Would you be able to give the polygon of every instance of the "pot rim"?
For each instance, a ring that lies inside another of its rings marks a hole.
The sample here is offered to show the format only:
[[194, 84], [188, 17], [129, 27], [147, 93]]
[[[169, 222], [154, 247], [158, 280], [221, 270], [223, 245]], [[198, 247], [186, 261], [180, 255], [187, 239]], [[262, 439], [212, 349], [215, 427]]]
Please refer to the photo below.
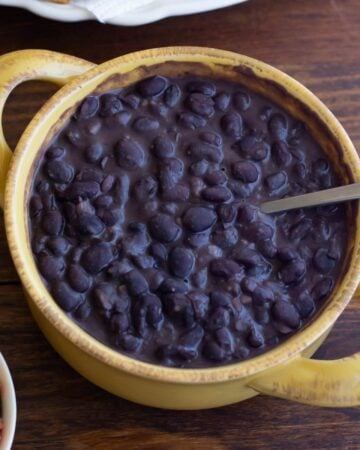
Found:
[[[235, 67], [241, 66], [254, 72], [256, 76], [273, 82], [285, 89], [293, 97], [316, 113], [321, 122], [326, 125], [332, 136], [341, 147], [351, 168], [355, 181], [360, 181], [360, 164], [359, 157], [350, 139], [340, 123], [321, 101], [311, 92], [296, 80], [277, 69], [267, 64], [247, 56], [223, 50], [201, 47], [189, 47], [181, 46], [139, 51], [115, 58], [99, 65], [69, 82], [47, 101], [30, 122], [19, 141], [12, 159], [6, 182], [4, 211], [6, 232], [11, 254], [22, 284], [36, 306], [54, 328], [74, 345], [90, 356], [116, 369], [141, 377], [166, 382], [186, 384], [201, 383], [217, 383], [247, 377], [293, 359], [308, 347], [331, 327], [352, 297], [360, 280], [360, 215], [358, 209], [356, 216], [354, 241], [348, 268], [328, 303], [317, 317], [301, 330], [284, 342], [273, 349], [251, 359], [218, 367], [191, 369], [172, 368], [148, 363], [128, 357], [99, 342], [84, 331], [58, 307], [45, 286], [36, 270], [24, 269], [33, 258], [28, 245], [24, 245], [20, 230], [26, 220], [25, 207], [19, 208], [16, 199], [19, 194], [16, 181], [24, 165], [26, 150], [32, 145], [41, 126], [52, 111], [61, 106], [61, 101], [69, 98], [76, 92], [81, 92], [89, 81], [108, 72], [110, 77], [115, 67], [127, 72], [142, 65], [154, 65], [171, 60], [186, 62], [198, 62], [208, 64], [223, 64]], [[38, 144], [37, 153], [42, 146]]]

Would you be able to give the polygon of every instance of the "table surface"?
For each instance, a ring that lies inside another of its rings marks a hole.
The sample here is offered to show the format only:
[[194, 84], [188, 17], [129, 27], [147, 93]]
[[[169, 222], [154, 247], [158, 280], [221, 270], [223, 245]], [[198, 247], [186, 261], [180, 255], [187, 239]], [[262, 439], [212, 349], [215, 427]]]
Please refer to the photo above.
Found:
[[[8, 251], [2, 219], [0, 229], [0, 348], [9, 363], [16, 387], [18, 403], [18, 423], [13, 449], [176, 449], [200, 450], [305, 449], [360, 449], [360, 408], [335, 409], [317, 408], [262, 396], [235, 405], [213, 410], [190, 412], [163, 411], [137, 405], [108, 394], [85, 380], [68, 366], [52, 349], [36, 326], [29, 312]], [[0, 7], [0, 53], [27, 48], [45, 48], [73, 54], [99, 63], [122, 54], [141, 49], [169, 45], [198, 45], [228, 49], [263, 60], [289, 73], [317, 94], [342, 122], [356, 146], [360, 147], [360, 0], [251, 0], [243, 4], [225, 9], [187, 17], [170, 18], [154, 24], [133, 28], [114, 27], [91, 22], [76, 24], [56, 23], [17, 9]], [[6, 106], [3, 122], [9, 143], [14, 147], [31, 116], [56, 89], [51, 85], [31, 82], [20, 86], [11, 96]], [[350, 354], [360, 349], [360, 304], [355, 299], [340, 318], [327, 341], [317, 353], [318, 358], [334, 358]]]

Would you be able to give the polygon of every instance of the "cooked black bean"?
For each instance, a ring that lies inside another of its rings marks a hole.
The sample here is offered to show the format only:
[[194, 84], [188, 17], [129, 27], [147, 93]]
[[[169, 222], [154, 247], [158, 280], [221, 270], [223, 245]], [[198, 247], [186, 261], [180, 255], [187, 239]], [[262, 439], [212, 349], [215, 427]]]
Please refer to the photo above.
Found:
[[169, 243], [175, 241], [179, 237], [181, 230], [179, 226], [174, 222], [173, 218], [166, 214], [159, 213], [150, 218], [149, 225], [149, 231], [153, 238], [161, 242], [165, 243]]
[[41, 253], [38, 257], [37, 261], [39, 270], [44, 277], [48, 280], [54, 280], [60, 278], [64, 270], [65, 266], [63, 259], [61, 258], [46, 254], [47, 253]]
[[82, 255], [81, 262], [83, 266], [90, 274], [95, 275], [105, 268], [111, 263], [114, 257], [110, 247], [104, 243], [97, 243], [87, 248]]
[[180, 278], [185, 278], [189, 276], [194, 266], [195, 259], [192, 251], [183, 247], [178, 246], [173, 248], [169, 254], [169, 261], [168, 259], [170, 271], [176, 276]]
[[202, 142], [197, 142], [190, 144], [185, 154], [193, 161], [199, 161], [206, 160], [210, 162], [216, 163], [220, 163], [223, 159], [224, 155], [222, 149], [216, 146]]
[[299, 314], [297, 310], [293, 304], [287, 301], [281, 300], [277, 300], [274, 304], [272, 308], [272, 313], [276, 319], [282, 322], [286, 325], [294, 329], [298, 328], [300, 324], [300, 318]]
[[193, 81], [189, 83], [188, 82], [187, 88], [188, 92], [193, 92], [200, 93], [207, 96], [211, 97], [215, 95], [216, 93], [216, 87], [213, 83], [206, 81], [198, 80], [200, 81]]
[[288, 180], [286, 172], [282, 171], [274, 174], [272, 174], [266, 177], [265, 181], [265, 185], [272, 193], [272, 191], [276, 191], [282, 188], [286, 185]]
[[202, 192], [202, 198], [207, 201], [215, 203], [223, 203], [229, 201], [232, 197], [231, 191], [226, 187], [224, 186], [213, 186], [215, 187], [211, 187], [205, 188]]
[[212, 227], [212, 225], [216, 222], [217, 216], [214, 211], [204, 207], [200, 207], [194, 206], [196, 207], [190, 207], [185, 213], [183, 217], [183, 223], [186, 228], [192, 232], [195, 233], [201, 232], [207, 230]]
[[231, 168], [232, 174], [235, 178], [240, 180], [245, 183], [251, 183], [256, 182], [259, 177], [259, 172], [255, 164], [249, 161], [239, 161], [232, 164]]
[[243, 272], [243, 267], [238, 264], [234, 261], [229, 259], [223, 258], [218, 258], [211, 261], [209, 269], [212, 274], [218, 277], [228, 279], [235, 275], [239, 274]]
[[230, 99], [230, 95], [224, 92], [221, 92], [214, 97], [215, 108], [220, 111], [224, 113], [227, 109], [230, 103], [231, 97]]
[[45, 213], [42, 218], [42, 227], [45, 233], [49, 234], [51, 236], [56, 236], [60, 234], [63, 228], [64, 224], [64, 220], [62, 214], [57, 210], [53, 211], [50, 211]]
[[209, 117], [213, 115], [215, 111], [214, 110], [214, 101], [209, 97], [203, 94], [199, 93], [192, 93], [187, 97], [186, 102], [187, 107], [194, 113], [205, 117]]
[[235, 144], [234, 143], [235, 148], [239, 148], [242, 156], [247, 159], [251, 159], [254, 161], [261, 161], [265, 160], [268, 156], [270, 151], [270, 147], [268, 143], [254, 135], [246, 136]]
[[281, 114], [275, 114], [273, 115], [272, 115], [269, 121], [268, 125], [271, 136], [277, 140], [281, 141], [285, 141], [287, 139], [288, 133], [288, 122], [286, 116]]
[[62, 281], [56, 281], [52, 286], [51, 292], [54, 298], [61, 308], [68, 312], [74, 311], [76, 309], [83, 303], [84, 299], [83, 295], [72, 290], [66, 282]]
[[73, 167], [69, 164], [63, 161], [57, 160], [50, 160], [46, 165], [46, 172], [49, 177], [56, 182], [61, 183], [68, 183], [72, 180], [74, 173]]
[[160, 124], [159, 124], [158, 120], [154, 119], [150, 117], [142, 116], [144, 117], [138, 117], [133, 123], [133, 129], [138, 132], [147, 132], [152, 131], [158, 129]]
[[233, 103], [236, 109], [242, 112], [248, 110], [251, 104], [251, 98], [248, 92], [243, 91], [239, 91], [234, 94], [233, 99]]
[[276, 164], [280, 167], [284, 167], [288, 166], [291, 162], [292, 161], [292, 157], [291, 153], [290, 153], [287, 145], [286, 142], [282, 141], [277, 141], [273, 144], [271, 152], [272, 156], [272, 157]]
[[90, 288], [91, 283], [91, 279], [84, 269], [80, 265], [72, 264], [69, 268], [67, 275], [69, 284], [75, 291], [80, 292], [84, 292]]
[[140, 145], [136, 141], [129, 138], [121, 138], [117, 144], [114, 151], [115, 157], [118, 165], [122, 168], [128, 170], [135, 170], [143, 166], [145, 161], [145, 157], [144, 152]]
[[78, 109], [77, 114], [77, 118], [80, 119], [89, 119], [89, 118], [94, 116], [97, 112], [99, 107], [99, 97], [95, 96], [88, 96], [82, 103]]
[[295, 259], [284, 265], [280, 271], [280, 278], [285, 284], [289, 285], [297, 283], [302, 280], [305, 274], [306, 270], [306, 265], [304, 261], [300, 259]]
[[347, 209], [342, 206], [300, 209], [273, 215], [263, 214], [259, 205], [270, 197], [294, 196], [342, 184], [327, 158], [304, 125], [269, 100], [243, 86], [231, 82], [190, 76], [166, 78], [159, 73], [134, 84], [102, 94], [92, 94], [79, 105], [75, 113], [44, 150], [34, 170], [34, 180], [27, 204], [32, 249], [40, 274], [56, 302], [85, 330], [129, 356], [152, 363], [185, 368], [197, 368], [234, 362], [259, 355], [286, 339], [318, 313], [337, 282], [346, 251]]
[[237, 139], [241, 137], [243, 130], [243, 123], [242, 118], [239, 114], [235, 113], [226, 113], [221, 119], [220, 124], [223, 131], [226, 136]]
[[165, 90], [167, 82], [165, 78], [164, 78], [160, 76], [157, 75], [150, 77], [143, 80], [138, 83], [137, 88], [140, 94], [145, 97], [153, 97], [159, 95]]

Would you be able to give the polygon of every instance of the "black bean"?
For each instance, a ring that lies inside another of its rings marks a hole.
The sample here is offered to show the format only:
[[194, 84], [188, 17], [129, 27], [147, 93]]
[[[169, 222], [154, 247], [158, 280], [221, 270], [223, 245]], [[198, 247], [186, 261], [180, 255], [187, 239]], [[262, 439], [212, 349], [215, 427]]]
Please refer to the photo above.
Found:
[[68, 271], [67, 275], [68, 277], [68, 281], [70, 285], [75, 291], [79, 292], [83, 292], [87, 291], [90, 287], [91, 283], [91, 279], [82, 267], [76, 264], [71, 264]]
[[190, 191], [189, 187], [183, 184], [179, 183], [175, 185], [171, 188], [171, 189], [164, 192], [162, 197], [167, 201], [174, 202], [184, 202], [188, 200], [190, 196]]
[[188, 129], [193, 130], [204, 127], [207, 123], [205, 118], [196, 114], [185, 112], [183, 112], [178, 115], [178, 120], [179, 124]]
[[81, 258], [81, 264], [90, 274], [95, 275], [105, 268], [111, 263], [114, 258], [113, 254], [110, 247], [104, 243], [96, 243], [84, 251]]
[[64, 156], [65, 152], [65, 148], [60, 146], [53, 146], [55, 147], [50, 147], [50, 149], [46, 151], [45, 156], [46, 158], [51, 160], [54, 159], [58, 159]]
[[329, 272], [334, 268], [335, 264], [335, 260], [330, 257], [328, 253], [328, 249], [324, 248], [319, 248], [315, 253], [313, 259], [313, 263], [316, 268], [320, 273], [325, 274]]
[[92, 235], [97, 235], [103, 232], [105, 228], [104, 223], [94, 214], [83, 213], [78, 216], [76, 222], [76, 226], [80, 233]]
[[157, 75], [150, 77], [140, 81], [137, 86], [138, 92], [144, 97], [153, 97], [161, 94], [165, 90], [167, 82], [166, 79], [161, 76]]
[[269, 270], [269, 265], [265, 259], [259, 253], [252, 249], [248, 247], [239, 247], [234, 249], [231, 255], [233, 259], [246, 267], [248, 275], [259, 275], [264, 273]]
[[37, 195], [33, 195], [30, 200], [29, 208], [30, 212], [30, 217], [33, 218], [39, 215], [43, 209], [43, 205], [42, 202], [41, 197]]
[[214, 97], [215, 108], [220, 111], [224, 113], [227, 109], [230, 103], [230, 95], [226, 93], [223, 92], [218, 94]]
[[229, 137], [238, 139], [241, 137], [243, 130], [243, 123], [242, 118], [239, 114], [235, 113], [227, 113], [221, 118], [220, 125], [224, 133]]
[[312, 297], [308, 291], [305, 291], [300, 294], [298, 298], [295, 302], [295, 305], [298, 311], [301, 318], [306, 318], [310, 316], [315, 310], [315, 305], [314, 301]]
[[288, 180], [286, 172], [282, 171], [275, 173], [267, 176], [265, 180], [265, 186], [271, 191], [269, 192], [277, 191], [282, 188], [287, 184]]
[[113, 199], [111, 195], [102, 195], [93, 200], [93, 205], [97, 208], [106, 208], [110, 206], [113, 203]]
[[149, 288], [148, 284], [146, 280], [142, 274], [137, 270], [131, 270], [124, 275], [124, 280], [128, 290], [129, 294], [133, 296], [138, 296], [147, 292]]
[[99, 183], [99, 184], [103, 181], [104, 177], [103, 173], [100, 170], [92, 168], [84, 168], [79, 171], [75, 179], [78, 181], [95, 181]]
[[63, 228], [64, 224], [64, 219], [61, 213], [57, 210], [53, 211], [50, 211], [45, 213], [42, 218], [42, 229], [43, 229], [45, 233], [49, 234], [51, 236], [56, 236], [60, 234]]
[[214, 132], [208, 131], [204, 131], [199, 134], [200, 141], [201, 140], [206, 143], [220, 147], [222, 143], [222, 137], [218, 134]]
[[180, 278], [185, 278], [189, 276], [194, 266], [195, 258], [192, 251], [183, 247], [177, 246], [172, 249], [169, 254], [169, 262], [168, 260], [170, 270], [174, 275]]
[[304, 154], [303, 150], [298, 147], [294, 146], [293, 146], [289, 148], [292, 156], [296, 159], [301, 162], [304, 162], [305, 158], [305, 154]]
[[164, 317], [162, 311], [162, 304], [160, 300], [156, 295], [152, 294], [146, 294], [143, 298], [143, 303], [146, 308], [146, 317], [147, 323], [155, 329], [159, 329], [163, 321]]
[[224, 349], [216, 342], [211, 340], [208, 340], [204, 346], [203, 351], [204, 355], [211, 360], [218, 362], [221, 362], [226, 358], [226, 354]]
[[156, 180], [151, 176], [149, 175], [150, 176], [145, 176], [141, 178], [135, 183], [134, 188], [134, 193], [137, 199], [138, 200], [144, 202], [155, 197], [158, 189], [158, 184]]
[[148, 255], [134, 255], [132, 258], [132, 259], [137, 267], [140, 269], [146, 269], [154, 267], [155, 262], [154, 258]]
[[243, 272], [243, 267], [234, 261], [230, 259], [224, 258], [217, 258], [212, 260], [210, 264], [209, 269], [212, 274], [217, 277], [228, 279], [234, 276]]
[[207, 117], [211, 117], [214, 113], [214, 101], [209, 97], [203, 94], [199, 93], [191, 93], [187, 98], [185, 102], [187, 106], [192, 112], [201, 116]]
[[171, 108], [175, 106], [178, 102], [181, 96], [181, 91], [178, 85], [174, 84], [168, 87], [165, 91], [164, 96], [164, 101], [165, 105]]
[[53, 237], [48, 239], [46, 244], [49, 250], [56, 256], [60, 256], [65, 255], [68, 251], [70, 247], [70, 245], [69, 241], [65, 238], [57, 236], [58, 237]]
[[140, 132], [146, 132], [144, 133], [158, 129], [160, 125], [158, 121], [158, 120], [155, 119], [150, 117], [143, 116], [135, 119], [132, 126], [135, 131]]
[[206, 327], [210, 330], [216, 330], [223, 327], [227, 327], [229, 325], [230, 321], [230, 316], [229, 312], [226, 308], [220, 307], [216, 307], [218, 308], [213, 309], [206, 322]]
[[234, 221], [237, 213], [235, 206], [230, 204], [222, 204], [217, 207], [217, 213], [219, 218], [224, 224], [228, 224]]
[[[93, 300], [96, 307], [102, 310], [109, 311], [113, 310], [117, 295], [114, 284], [102, 282], [95, 286], [93, 290]], [[129, 296], [123, 296], [122, 300], [124, 304], [122, 311], [124, 311], [127, 309], [129, 302]]]
[[280, 273], [280, 278], [284, 283], [288, 285], [295, 284], [302, 280], [305, 274], [306, 270], [306, 265], [304, 261], [300, 259], [295, 259], [286, 264], [281, 268]]
[[204, 181], [211, 186], [215, 186], [223, 184], [225, 184], [227, 180], [227, 176], [226, 175], [223, 171], [219, 170], [214, 170], [214, 171], [207, 173], [204, 177]]
[[211, 187], [205, 188], [202, 192], [202, 198], [207, 201], [217, 203], [223, 203], [231, 199], [232, 195], [230, 190], [227, 188], [223, 186], [213, 186], [215, 187]]
[[312, 223], [311, 219], [305, 218], [304, 218], [290, 228], [290, 239], [292, 240], [301, 239], [299, 240], [304, 239], [312, 227]]
[[194, 324], [194, 312], [191, 300], [186, 296], [182, 294], [178, 293], [171, 293], [164, 298], [163, 303], [166, 312], [171, 318], [173, 320], [188, 328], [192, 327]]
[[195, 291], [191, 291], [188, 295], [192, 303], [193, 308], [196, 320], [200, 320], [204, 318], [205, 317], [208, 310], [209, 304], [209, 297], [203, 293], [201, 292]]
[[272, 157], [275, 163], [280, 167], [286, 167], [290, 164], [292, 160], [292, 156], [290, 152], [286, 143], [287, 142], [281, 141], [276, 141], [272, 146], [272, 152], [271, 150]]
[[216, 93], [216, 86], [212, 83], [208, 81], [198, 80], [194, 81], [190, 81], [187, 85], [187, 91], [193, 93], [193, 92], [200, 93], [207, 96], [211, 97], [215, 95]]
[[127, 203], [129, 195], [129, 191], [130, 181], [128, 174], [124, 174], [116, 180], [115, 186], [114, 201], [118, 202], [121, 206], [123, 206]]
[[268, 156], [270, 151], [270, 147], [268, 143], [253, 135], [246, 136], [235, 144], [234, 143], [234, 148], [239, 148], [243, 157], [247, 159], [251, 159], [255, 161], [261, 161], [265, 160]]
[[99, 143], [94, 143], [85, 149], [84, 153], [85, 159], [89, 162], [93, 163], [99, 161], [103, 155], [103, 150], [104, 152], [103, 146]]
[[76, 115], [78, 119], [88, 119], [92, 117], [97, 113], [99, 106], [99, 97], [95, 96], [89, 96], [84, 99], [84, 100], [78, 109]]
[[297, 251], [290, 247], [282, 247], [278, 249], [278, 257], [280, 261], [287, 262], [294, 260], [299, 258], [299, 254]]
[[206, 172], [208, 168], [209, 165], [207, 161], [205, 160], [200, 160], [200, 161], [193, 163], [189, 166], [189, 170], [190, 174], [195, 175], [193, 176], [199, 177], [203, 176]]
[[223, 151], [219, 147], [209, 144], [202, 142], [196, 142], [191, 144], [190, 144], [186, 151], [186, 155], [193, 161], [199, 161], [206, 160], [210, 162], [219, 163], [223, 160], [224, 156]]
[[274, 229], [268, 224], [260, 221], [256, 221], [252, 223], [251, 223], [245, 231], [244, 229], [247, 239], [248, 239], [253, 242], [257, 242], [261, 240], [271, 239], [274, 234]]
[[46, 165], [46, 172], [49, 177], [56, 182], [61, 183], [68, 183], [73, 179], [74, 173], [73, 167], [69, 164], [62, 161], [56, 160], [50, 160]]
[[152, 152], [156, 157], [160, 159], [167, 158], [174, 156], [175, 152], [175, 147], [173, 143], [169, 137], [165, 135], [160, 135], [156, 137], [152, 143], [150, 148]]
[[103, 193], [107, 193], [113, 188], [115, 181], [115, 177], [112, 175], [110, 174], [106, 176], [105, 177], [101, 184], [101, 189]]
[[89, 135], [93, 136], [97, 135], [100, 130], [102, 126], [102, 120], [97, 117], [93, 117], [86, 122], [85, 127], [86, 130]]
[[272, 313], [275, 319], [278, 320], [291, 328], [296, 329], [300, 326], [300, 317], [298, 312], [295, 306], [291, 303], [287, 301], [281, 300], [277, 300], [274, 304], [272, 308]]
[[125, 126], [129, 123], [132, 117], [132, 114], [128, 111], [121, 111], [114, 116], [114, 121], [115, 123], [120, 125]]
[[98, 195], [100, 191], [100, 187], [99, 183], [92, 181], [75, 181], [68, 188], [65, 193], [67, 199], [72, 200], [76, 200], [80, 198], [80, 197], [84, 199], [87, 198], [92, 198]]
[[257, 348], [262, 346], [263, 344], [264, 346], [265, 341], [264, 337], [260, 330], [254, 325], [252, 325], [250, 329], [250, 332], [247, 339], [249, 344], [253, 347]]
[[126, 94], [122, 99], [123, 102], [128, 106], [133, 109], [137, 109], [140, 105], [141, 101], [140, 97], [135, 94]]
[[111, 208], [109, 209], [104, 209], [103, 211], [99, 212], [99, 216], [104, 224], [111, 227], [118, 223], [122, 223], [124, 220], [124, 214], [122, 209], [118, 208]]
[[64, 261], [60, 258], [50, 255], [45, 254], [47, 253], [42, 253], [38, 255], [38, 267], [40, 272], [43, 276], [45, 278], [49, 281], [51, 281], [60, 277], [61, 277], [65, 267]]
[[334, 284], [334, 283], [333, 279], [329, 277], [326, 277], [316, 283], [311, 293], [315, 300], [321, 300], [329, 294]]
[[127, 273], [135, 267], [130, 263], [130, 261], [129, 260], [125, 258], [120, 261], [115, 261], [109, 265], [106, 271], [106, 272], [109, 276], [113, 278], [117, 278], [121, 277], [125, 274]]
[[248, 294], [252, 294], [254, 292], [258, 285], [256, 279], [248, 277], [244, 277], [241, 282], [241, 288], [244, 292]]
[[278, 113], [272, 115], [268, 123], [269, 132], [273, 138], [280, 141], [284, 141], [287, 139], [288, 133], [288, 122], [286, 116], [282, 114]]
[[102, 117], [108, 117], [112, 116], [116, 114], [123, 109], [123, 106], [121, 101], [119, 98], [112, 94], [103, 94], [100, 99], [100, 104], [99, 115]]
[[76, 147], [80, 149], [82, 149], [87, 146], [87, 141], [85, 140], [83, 135], [80, 129], [79, 129], [73, 125], [69, 125], [68, 129], [66, 133], [66, 136], [71, 143], [72, 144]]
[[143, 340], [139, 337], [137, 337], [131, 334], [124, 333], [124, 334], [119, 335], [117, 342], [120, 347], [124, 350], [130, 352], [135, 352], [139, 350], [143, 342]]
[[161, 284], [159, 287], [159, 291], [164, 294], [182, 294], [187, 293], [189, 289], [188, 284], [183, 281], [179, 279], [170, 278], [166, 278]]
[[266, 257], [267, 258], [274, 258], [277, 254], [277, 248], [275, 245], [270, 239], [265, 239], [267, 240], [261, 240], [258, 244], [258, 248], [262, 255]]
[[186, 228], [192, 232], [196, 233], [207, 230], [212, 227], [212, 225], [216, 222], [217, 216], [214, 211], [204, 207], [200, 207], [194, 206], [196, 207], [190, 207], [185, 213], [183, 217], [183, 223]]
[[118, 334], [124, 333], [128, 331], [130, 327], [130, 322], [128, 314], [124, 312], [118, 312], [120, 313], [115, 313], [111, 315], [110, 324], [111, 330], [116, 333], [120, 333]]
[[167, 259], [167, 251], [166, 247], [162, 244], [158, 242], [155, 242], [150, 245], [149, 250], [150, 253], [155, 259], [158, 264], [163, 264]]
[[158, 213], [150, 218], [148, 226], [149, 226], [149, 231], [152, 237], [157, 240], [164, 243], [169, 243], [175, 241], [179, 237], [181, 230], [179, 226], [175, 223], [173, 218], [166, 214]]
[[59, 305], [63, 309], [67, 312], [73, 311], [79, 307], [83, 302], [84, 300], [82, 294], [75, 292], [70, 288], [68, 284], [62, 281], [57, 281], [52, 285], [51, 292], [55, 300]]
[[256, 307], [261, 307], [265, 305], [265, 304], [272, 303], [274, 300], [274, 295], [273, 291], [269, 288], [258, 286], [257, 286], [252, 293], [253, 305]]
[[166, 191], [172, 188], [179, 182], [183, 175], [184, 168], [184, 164], [180, 159], [176, 158], [166, 158], [161, 161], [159, 168], [159, 178], [160, 184], [162, 189]]
[[220, 307], [231, 308], [232, 300], [232, 296], [224, 291], [215, 290], [210, 293], [210, 301], [211, 307], [215, 308]]
[[204, 331], [200, 325], [196, 324], [194, 328], [189, 331], [184, 333], [179, 336], [179, 345], [178, 350], [182, 357], [189, 360], [195, 358], [198, 354], [198, 348], [201, 342], [204, 335]]
[[215, 332], [215, 338], [217, 342], [220, 346], [225, 352], [227, 354], [231, 354], [234, 352], [235, 348], [234, 340], [232, 335], [228, 328], [224, 327], [223, 328], [217, 329]]
[[202, 268], [204, 269], [199, 270], [191, 276], [191, 280], [194, 287], [201, 289], [205, 287], [207, 282], [207, 268]]
[[219, 227], [212, 233], [211, 238], [213, 243], [218, 246], [224, 249], [227, 248], [232, 248], [237, 243], [239, 238], [239, 234], [236, 228], [234, 227], [229, 227], [225, 229]]
[[237, 179], [245, 183], [252, 183], [257, 181], [259, 177], [259, 172], [256, 165], [249, 161], [239, 161], [232, 164], [231, 169], [232, 175]]
[[135, 141], [129, 138], [124, 137], [120, 139], [115, 148], [114, 152], [117, 164], [121, 167], [127, 170], [135, 170], [143, 166], [145, 161], [145, 155], [143, 150], [141, 146]]
[[244, 91], [239, 91], [234, 94], [233, 99], [233, 103], [235, 108], [240, 111], [245, 111], [250, 108], [251, 102], [251, 98], [248, 92]]

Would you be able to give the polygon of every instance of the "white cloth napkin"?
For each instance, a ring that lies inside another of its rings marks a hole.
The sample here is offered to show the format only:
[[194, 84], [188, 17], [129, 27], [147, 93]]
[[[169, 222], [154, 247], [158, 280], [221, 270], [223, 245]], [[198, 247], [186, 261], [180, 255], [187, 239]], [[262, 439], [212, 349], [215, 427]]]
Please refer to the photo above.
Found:
[[155, 0], [72, 0], [71, 3], [75, 5], [83, 8], [87, 10], [93, 14], [99, 21], [104, 22], [114, 17], [122, 14], [128, 12], [130, 12], [144, 6], [151, 4]]

